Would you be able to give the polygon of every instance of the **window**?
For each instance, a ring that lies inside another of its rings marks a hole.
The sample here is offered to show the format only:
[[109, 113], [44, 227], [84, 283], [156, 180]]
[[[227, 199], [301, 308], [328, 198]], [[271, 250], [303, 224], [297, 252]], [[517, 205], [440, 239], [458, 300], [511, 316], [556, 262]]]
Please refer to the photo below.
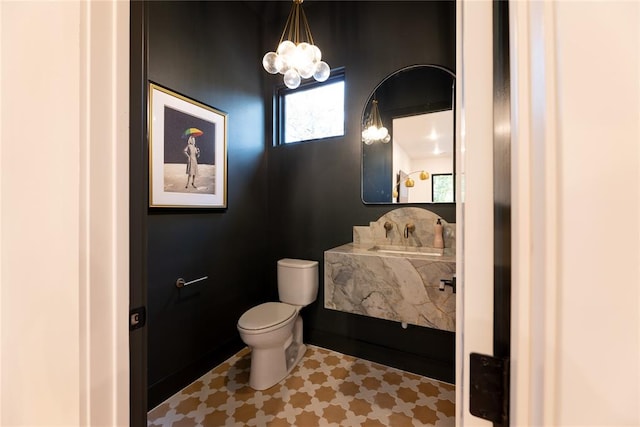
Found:
[[453, 174], [432, 174], [432, 202], [454, 202], [454, 181]]
[[344, 95], [345, 89], [344, 74], [340, 73], [323, 82], [313, 82], [294, 90], [283, 88], [278, 91], [278, 121], [279, 127], [278, 138], [279, 144], [286, 144], [340, 136], [344, 136], [344, 119], [345, 115], [344, 108]]

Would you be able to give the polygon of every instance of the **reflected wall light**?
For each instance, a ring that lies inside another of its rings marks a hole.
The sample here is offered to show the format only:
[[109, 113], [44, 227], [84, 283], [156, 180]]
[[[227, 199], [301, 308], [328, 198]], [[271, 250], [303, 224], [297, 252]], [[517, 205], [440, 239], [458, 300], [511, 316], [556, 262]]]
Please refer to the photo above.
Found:
[[293, 5], [289, 14], [276, 51], [266, 53], [263, 58], [263, 66], [268, 73], [275, 74], [279, 73], [284, 75], [283, 79], [286, 86], [291, 89], [297, 88], [300, 84], [302, 79], [306, 79], [311, 77], [320, 82], [327, 80], [330, 74], [330, 69], [327, 63], [323, 61], [321, 51], [314, 43], [305, 13], [302, 7], [303, 0], [293, 0]]
[[394, 186], [392, 195], [394, 199], [397, 199], [398, 195], [399, 186], [403, 185], [407, 188], [415, 187], [415, 181], [410, 175], [419, 174], [419, 179], [424, 181], [430, 179], [430, 174], [423, 170], [419, 171], [414, 171], [408, 174], [404, 177], [404, 181], [401, 182], [401, 179], [398, 175], [398, 179]]
[[391, 137], [386, 127], [383, 125], [379, 111], [378, 102], [375, 98], [372, 101], [372, 106], [371, 111], [362, 132], [362, 139], [365, 144], [370, 145], [376, 142], [388, 143], [390, 141]]

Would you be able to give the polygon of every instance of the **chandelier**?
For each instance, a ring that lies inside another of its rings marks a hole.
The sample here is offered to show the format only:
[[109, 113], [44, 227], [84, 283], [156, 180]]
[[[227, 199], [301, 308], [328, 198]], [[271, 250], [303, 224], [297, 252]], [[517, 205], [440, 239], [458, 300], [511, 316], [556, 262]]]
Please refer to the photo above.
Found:
[[263, 58], [263, 66], [268, 73], [275, 74], [279, 73], [284, 75], [283, 79], [286, 86], [291, 89], [295, 89], [300, 85], [301, 79], [306, 79], [311, 77], [320, 82], [327, 80], [330, 74], [330, 69], [327, 63], [321, 60], [322, 56], [320, 49], [314, 44], [310, 29], [303, 9], [301, 5], [304, 0], [293, 0], [293, 5], [289, 14], [276, 51], [266, 53]]
[[362, 139], [365, 144], [370, 145], [376, 142], [388, 143], [390, 141], [391, 137], [386, 127], [384, 127], [381, 118], [378, 107], [378, 101], [373, 98], [371, 111], [362, 132]]

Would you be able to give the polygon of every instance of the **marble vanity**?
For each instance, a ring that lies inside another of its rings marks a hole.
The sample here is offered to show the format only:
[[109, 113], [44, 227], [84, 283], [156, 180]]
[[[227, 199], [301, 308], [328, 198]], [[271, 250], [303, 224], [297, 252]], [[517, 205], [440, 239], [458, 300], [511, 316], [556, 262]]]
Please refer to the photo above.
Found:
[[433, 248], [434, 226], [439, 216], [425, 209], [411, 207], [395, 209], [367, 226], [354, 226], [354, 242], [324, 251], [324, 306], [330, 309], [455, 332], [455, 295], [450, 287], [440, 290], [442, 279], [451, 280], [455, 273], [455, 225], [442, 221], [444, 248]]

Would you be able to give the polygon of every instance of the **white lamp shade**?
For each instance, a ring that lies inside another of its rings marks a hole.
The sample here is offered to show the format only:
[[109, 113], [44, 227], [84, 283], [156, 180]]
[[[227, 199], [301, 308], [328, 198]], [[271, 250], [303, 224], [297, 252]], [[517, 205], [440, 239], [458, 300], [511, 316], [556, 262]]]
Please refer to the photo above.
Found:
[[277, 54], [274, 52], [269, 52], [264, 55], [262, 63], [264, 68], [268, 73], [273, 74], [277, 74], [279, 71], [277, 65], [276, 67], [277, 58]]
[[327, 80], [330, 75], [330, 69], [327, 63], [323, 61], [319, 61], [321, 62], [317, 63], [315, 72], [313, 76], [316, 81], [322, 82]]
[[284, 75], [284, 82], [287, 87], [291, 89], [295, 89], [300, 85], [301, 79], [300, 75], [298, 73], [295, 69], [291, 68]]

